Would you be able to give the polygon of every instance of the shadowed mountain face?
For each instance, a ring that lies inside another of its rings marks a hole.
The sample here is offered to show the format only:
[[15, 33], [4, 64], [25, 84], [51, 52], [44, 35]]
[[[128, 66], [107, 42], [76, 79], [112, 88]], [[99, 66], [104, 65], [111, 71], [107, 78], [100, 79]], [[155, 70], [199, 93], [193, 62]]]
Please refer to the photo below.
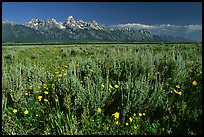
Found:
[[54, 19], [43, 20], [34, 18], [27, 22], [26, 25], [20, 25], [12, 23], [7, 22], [2, 24], [2, 41], [5, 42], [58, 42], [81, 41], [119, 41], [150, 42], [157, 42], [161, 41], [172, 42], [186, 42], [191, 40], [186, 39], [172, 36], [168, 35], [164, 36], [154, 35], [147, 30], [142, 29], [138, 31], [128, 28], [112, 28], [101, 25], [94, 20], [88, 23], [81, 20], [76, 21], [72, 16], [69, 16], [65, 22], [58, 22]]

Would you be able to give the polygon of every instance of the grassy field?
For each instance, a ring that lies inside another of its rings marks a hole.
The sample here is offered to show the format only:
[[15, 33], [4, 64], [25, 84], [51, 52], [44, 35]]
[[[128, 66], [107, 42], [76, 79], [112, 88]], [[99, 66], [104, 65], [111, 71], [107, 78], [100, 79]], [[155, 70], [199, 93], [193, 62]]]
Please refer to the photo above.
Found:
[[47, 45], [21, 46], [2, 46], [2, 133], [5, 135], [64, 135], [116, 135], [172, 135], [177, 134], [202, 135], [202, 44], [198, 43], [174, 44], [157, 43], [153, 44], [95, 44], [80, 45], [80, 44], [52, 46]]

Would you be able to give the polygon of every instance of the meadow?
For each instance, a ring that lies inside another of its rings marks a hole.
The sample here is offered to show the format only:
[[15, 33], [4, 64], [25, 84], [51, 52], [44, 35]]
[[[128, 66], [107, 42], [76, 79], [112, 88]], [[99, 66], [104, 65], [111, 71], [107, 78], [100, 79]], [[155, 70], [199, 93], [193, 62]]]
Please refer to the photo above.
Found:
[[136, 44], [88, 44], [56, 45], [2, 46], [2, 134], [5, 135], [182, 135], [202, 135], [202, 43], [154, 43]]

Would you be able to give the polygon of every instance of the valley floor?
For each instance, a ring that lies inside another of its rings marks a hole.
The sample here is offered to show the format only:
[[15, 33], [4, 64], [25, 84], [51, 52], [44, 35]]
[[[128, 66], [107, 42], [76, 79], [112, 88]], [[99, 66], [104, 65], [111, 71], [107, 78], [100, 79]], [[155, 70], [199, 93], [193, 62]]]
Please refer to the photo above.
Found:
[[2, 133], [5, 135], [37, 135], [41, 134], [46, 135], [52, 134], [57, 135], [116, 135], [188, 135], [202, 135], [202, 43], [152, 43], [136, 44], [83, 44], [61, 45], [34, 45], [2, 46]]

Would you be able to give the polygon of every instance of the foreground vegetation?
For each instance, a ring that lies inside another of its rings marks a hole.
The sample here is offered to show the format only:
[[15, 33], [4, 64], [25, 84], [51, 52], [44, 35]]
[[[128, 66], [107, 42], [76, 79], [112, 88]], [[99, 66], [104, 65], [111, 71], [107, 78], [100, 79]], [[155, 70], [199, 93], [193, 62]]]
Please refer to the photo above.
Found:
[[156, 44], [118, 44], [82, 45], [60, 46], [10, 47], [3, 47], [2, 51], [3, 55], [2, 66], [2, 132], [4, 135], [11, 134], [17, 134], [34, 135], [41, 134], [46, 135], [51, 134], [70, 135], [68, 134], [81, 135], [89, 135], [93, 134], [106, 135], [122, 134], [135, 135], [153, 135], [176, 134], [189, 134], [198, 135], [202, 134], [202, 45], [198, 43], [176, 44], [154, 43]]

